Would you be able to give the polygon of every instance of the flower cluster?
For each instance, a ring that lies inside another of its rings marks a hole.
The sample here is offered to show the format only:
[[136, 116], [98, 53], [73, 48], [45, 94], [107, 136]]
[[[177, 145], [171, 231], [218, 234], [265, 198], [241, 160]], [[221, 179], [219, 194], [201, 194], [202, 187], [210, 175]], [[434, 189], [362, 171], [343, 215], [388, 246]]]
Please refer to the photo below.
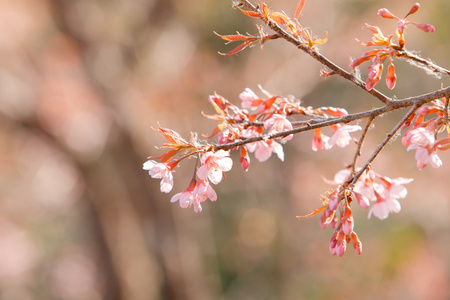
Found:
[[398, 21], [395, 33], [397, 37], [398, 45], [392, 41], [393, 35], [387, 36], [389, 37], [384, 36], [379, 27], [366, 24], [366, 26], [373, 34], [371, 42], [366, 43], [360, 42], [361, 45], [371, 47], [383, 47], [380, 49], [368, 50], [364, 55], [352, 61], [350, 65], [356, 72], [356, 67], [363, 63], [363, 62], [371, 60], [371, 62], [368, 68], [368, 76], [364, 87], [368, 90], [373, 89], [379, 82], [381, 78], [383, 69], [383, 64], [386, 59], [389, 61], [388, 71], [386, 77], [386, 84], [389, 89], [393, 89], [395, 86], [397, 77], [396, 76], [395, 67], [392, 61], [392, 58], [405, 56], [403, 52], [405, 44], [404, 32], [407, 25], [412, 24], [426, 32], [433, 33], [435, 30], [433, 26], [429, 24], [424, 24], [408, 21], [406, 21], [406, 18], [417, 11], [420, 7], [419, 3], [415, 3], [405, 17], [401, 19], [394, 15], [384, 8], [378, 10], [378, 14], [384, 18], [395, 19]]
[[[417, 163], [417, 168], [420, 170], [430, 163], [432, 167], [436, 168], [441, 166], [442, 162], [437, 153], [437, 150], [446, 150], [450, 148], [450, 132], [448, 110], [449, 103], [447, 99], [438, 99], [433, 101], [431, 105], [427, 105], [420, 108], [416, 114], [412, 115], [411, 121], [405, 123], [404, 128], [411, 126], [403, 137], [402, 141], [403, 145], [408, 146], [407, 150], [416, 150], [415, 156]], [[438, 134], [445, 130], [447, 133], [446, 137], [438, 139]], [[435, 115], [436, 116], [425, 121], [425, 116]], [[416, 117], [413, 123], [412, 120]]]
[[[328, 150], [336, 146], [343, 148], [355, 141], [357, 147], [353, 162], [345, 169], [338, 172], [331, 183], [337, 187], [328, 191], [322, 200], [323, 205], [309, 214], [300, 218], [321, 214], [320, 224], [322, 228], [331, 227], [334, 231], [329, 246], [330, 254], [340, 256], [344, 255], [348, 243], [352, 242], [356, 253], [361, 254], [363, 245], [355, 232], [351, 203], [355, 202], [364, 209], [369, 209], [368, 218], [372, 216], [385, 220], [391, 213], [397, 213], [402, 209], [399, 200], [407, 196], [405, 185], [414, 180], [407, 178], [390, 178], [371, 171], [371, 163], [384, 147], [399, 130], [408, 128], [402, 140], [408, 151], [414, 150], [419, 171], [429, 164], [436, 168], [443, 164], [436, 151], [450, 149], [449, 89], [400, 101], [393, 100], [376, 91], [371, 91], [381, 80], [384, 62], [388, 62], [386, 82], [389, 89], [394, 89], [397, 78], [393, 58], [406, 58], [440, 73], [450, 75], [450, 72], [412, 54], [405, 49], [405, 28], [411, 24], [426, 32], [435, 32], [432, 25], [406, 21], [407, 17], [417, 12], [420, 6], [416, 2], [403, 19], [383, 8], [377, 11], [380, 17], [397, 20], [396, 41], [392, 41], [395, 35], [384, 36], [378, 26], [365, 25], [373, 34], [371, 42], [359, 44], [376, 48], [368, 51], [362, 56], [352, 61], [350, 65], [356, 74], [357, 67], [366, 61], [370, 61], [365, 89], [385, 103], [385, 107], [350, 115], [343, 108], [302, 106], [301, 101], [292, 96], [286, 97], [272, 94], [260, 87], [260, 96], [247, 87], [239, 96], [240, 106], [234, 104], [216, 93], [208, 98], [216, 114], [202, 114], [217, 124], [209, 136], [203, 135], [207, 140], [217, 136], [217, 143], [201, 142], [194, 133], [189, 143], [176, 132], [159, 126], [157, 130], [168, 142], [161, 147], [169, 150], [155, 159], [150, 158], [142, 165], [152, 178], [160, 179], [161, 192], [170, 193], [174, 185], [173, 170], [184, 159], [196, 158], [194, 174], [187, 188], [171, 197], [171, 202], [178, 202], [181, 208], [193, 207], [195, 212], [202, 212], [202, 203], [209, 199], [216, 202], [217, 195], [211, 184], [216, 185], [223, 181], [225, 172], [230, 171], [233, 165], [230, 152], [239, 152], [241, 168], [246, 172], [250, 166], [250, 153], [260, 162], [267, 161], [274, 153], [282, 162], [284, 158], [283, 145], [292, 139], [294, 134], [313, 130], [312, 151]], [[326, 39], [319, 39], [300, 24], [300, 16], [306, 0], [300, 0], [292, 18], [283, 12], [272, 11], [263, 1], [257, 7], [247, 0], [242, 0], [233, 6], [247, 16], [261, 19], [275, 33], [269, 36], [265, 33], [262, 26], [258, 26], [259, 36], [237, 34], [231, 35], [217, 35], [228, 43], [240, 42], [239, 46], [224, 55], [235, 54], [258, 43], [262, 46], [266, 41], [283, 38], [292, 43], [331, 70], [321, 70], [321, 76], [326, 77], [337, 74], [362, 87], [359, 78], [335, 65], [317, 51], [316, 46], [325, 43]], [[360, 170], [356, 170], [356, 162], [367, 133], [375, 118], [387, 112], [409, 106], [413, 107], [391, 131]], [[359, 140], [353, 139], [350, 133], [362, 130], [361, 126], [348, 123], [364, 118], [368, 120]], [[331, 135], [324, 134], [324, 127], [330, 128]], [[439, 100], [444, 94], [448, 97]]]
[[[215, 115], [203, 115], [208, 118], [214, 120], [217, 124], [209, 138], [217, 135], [217, 145], [200, 142], [193, 133], [190, 143], [184, 139], [175, 131], [165, 128], [159, 127], [156, 131], [160, 132], [168, 142], [161, 147], [170, 149], [158, 158], [160, 162], [150, 159], [144, 163], [143, 169], [147, 170], [152, 178], [161, 179], [160, 187], [162, 192], [169, 193], [174, 186], [173, 170], [182, 160], [193, 157], [197, 158], [194, 175], [188, 187], [183, 191], [172, 196], [171, 202], [179, 202], [180, 206], [184, 208], [193, 206], [195, 213], [202, 210], [201, 203], [208, 199], [216, 202], [217, 196], [210, 183], [217, 185], [223, 180], [223, 172], [229, 171], [232, 167], [232, 161], [229, 156], [231, 150], [240, 152], [240, 163], [243, 170], [247, 171], [250, 166], [250, 152], [258, 161], [263, 162], [269, 159], [274, 152], [280, 160], [284, 160], [283, 144], [292, 139], [294, 130], [296, 125], [307, 126], [307, 122], [291, 122], [289, 118], [295, 115], [308, 117], [317, 120], [324, 120], [346, 116], [348, 112], [342, 108], [326, 107], [321, 107], [314, 109], [310, 107], [303, 107], [298, 99], [273, 95], [260, 87], [261, 93], [265, 96], [261, 97], [247, 87], [239, 96], [241, 103], [241, 107], [236, 106], [218, 94], [211, 95], [208, 99], [216, 111]], [[330, 138], [321, 133], [321, 129], [317, 128], [313, 140], [313, 150], [329, 149], [336, 145], [340, 147], [348, 146], [352, 139], [349, 133], [360, 129], [360, 126], [336, 124], [329, 126], [334, 133]]]
[[345, 253], [347, 243], [353, 240], [353, 245], [357, 253], [361, 255], [362, 249], [362, 245], [357, 235], [354, 231], [354, 225], [353, 216], [350, 207], [350, 203], [355, 199], [359, 205], [364, 209], [370, 208], [368, 216], [369, 218], [373, 215], [381, 219], [386, 219], [391, 212], [399, 213], [401, 206], [398, 199], [406, 197], [407, 191], [404, 185], [413, 181], [413, 179], [401, 178], [392, 179], [388, 177], [380, 175], [371, 170], [365, 170], [352, 186], [351, 183], [354, 175], [352, 171], [347, 168], [338, 172], [330, 183], [338, 185], [337, 189], [328, 191], [323, 200], [324, 205], [308, 216], [323, 212], [320, 220], [320, 224], [322, 228], [329, 226], [335, 230], [330, 241], [330, 254], [341, 256]]

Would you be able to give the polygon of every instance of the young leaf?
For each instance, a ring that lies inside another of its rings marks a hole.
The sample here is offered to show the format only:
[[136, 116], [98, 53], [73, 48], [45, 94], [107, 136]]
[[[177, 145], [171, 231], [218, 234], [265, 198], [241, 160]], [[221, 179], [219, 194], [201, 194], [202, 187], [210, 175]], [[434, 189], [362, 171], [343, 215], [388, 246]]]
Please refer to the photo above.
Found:
[[260, 14], [256, 12], [252, 11], [247, 11], [243, 10], [239, 7], [238, 7], [241, 12], [248, 16], [253, 17], [260, 17]]
[[250, 41], [246, 41], [229, 52], [227, 53], [223, 53], [219, 52], [220, 55], [232, 55], [237, 53], [245, 49], [250, 43]]
[[295, 11], [294, 17], [297, 19], [299, 19], [301, 12], [304, 6], [306, 0], [300, 0]]
[[324, 205], [326, 206], [323, 206], [313, 211], [309, 214], [302, 216], [295, 216], [298, 218], [304, 218], [313, 216], [325, 210], [328, 206], [329, 205]]

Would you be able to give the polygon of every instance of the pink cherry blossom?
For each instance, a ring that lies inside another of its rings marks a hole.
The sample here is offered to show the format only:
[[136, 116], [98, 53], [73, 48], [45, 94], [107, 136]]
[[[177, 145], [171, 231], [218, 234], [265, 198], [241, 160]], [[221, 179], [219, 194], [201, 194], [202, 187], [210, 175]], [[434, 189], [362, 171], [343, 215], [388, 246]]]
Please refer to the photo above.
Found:
[[212, 202], [217, 200], [217, 194], [207, 180], [199, 180], [196, 185], [193, 191], [193, 200], [194, 210], [197, 214], [197, 212], [201, 212], [202, 210], [201, 202], [207, 201], [205, 200], [209, 198]]
[[[255, 127], [251, 126], [247, 128], [242, 130], [240, 133], [242, 137], [249, 138], [256, 137], [260, 136], [260, 134]], [[257, 145], [256, 141], [255, 143], [250, 143], [246, 145], [245, 146], [248, 151], [252, 153], [256, 150], [257, 146]]]
[[269, 140], [265, 141], [264, 140], [262, 141], [256, 142], [256, 146], [254, 151], [255, 157], [258, 161], [262, 162], [267, 160], [271, 155], [272, 153], [276, 153], [278, 157], [281, 161], [284, 161], [284, 152], [281, 144], [278, 143], [273, 140]]
[[406, 197], [407, 193], [407, 189], [402, 185], [409, 183], [413, 181], [413, 179], [405, 178], [401, 178], [391, 179], [387, 177], [380, 177], [384, 184], [377, 184], [375, 187], [376, 203], [372, 207], [369, 212], [368, 219], [373, 214], [380, 219], [386, 219], [391, 211], [397, 213], [401, 210], [401, 206], [398, 199]]
[[[438, 155], [437, 154], [437, 148], [435, 147], [430, 148], [418, 147], [416, 151], [415, 157], [417, 161], [417, 169], [422, 170], [429, 162], [433, 168], [437, 168], [441, 166], [442, 166], [442, 162]], [[408, 150], [413, 149], [414, 149], [413, 145], [412, 145], [408, 147]]]
[[369, 211], [368, 218], [370, 218], [372, 214], [382, 220], [387, 218], [389, 214], [389, 212], [394, 212], [398, 213], [401, 209], [401, 207], [399, 201], [391, 197], [385, 198], [376, 192], [375, 193], [377, 200], [376, 202]]
[[433, 146], [435, 142], [434, 128], [433, 130], [430, 128], [420, 127], [408, 131], [402, 140], [402, 142], [405, 146], [408, 145], [408, 150], [412, 149], [416, 149], [420, 147], [424, 147], [427, 148]]
[[203, 155], [201, 159], [202, 166], [198, 169], [197, 174], [200, 179], [204, 179], [208, 178], [212, 183], [217, 184], [222, 180], [223, 176], [223, 172], [231, 170], [232, 166], [232, 161], [230, 157], [228, 152], [224, 150], [220, 150], [216, 152], [208, 152]]
[[257, 108], [260, 104], [260, 99], [250, 88], [246, 88], [242, 93], [240, 93], [239, 97], [242, 101], [241, 105], [242, 107], [243, 108], [253, 110]]
[[151, 160], [147, 160], [143, 165], [143, 169], [149, 171], [149, 175], [153, 178], [160, 179], [162, 179], [160, 185], [161, 192], [168, 193], [172, 190], [173, 186], [173, 179], [172, 170], [170, 166], [168, 164], [164, 163], [156, 163], [158, 162]]
[[170, 201], [173, 203], [174, 202], [179, 201], [179, 203], [180, 207], [184, 208], [188, 208], [189, 207], [193, 204], [194, 198], [193, 192], [192, 188], [188, 188], [188, 189], [176, 194], [172, 197]]
[[330, 138], [325, 145], [325, 149], [330, 149], [335, 145], [336, 145], [342, 148], [346, 147], [350, 142], [352, 139], [349, 133], [357, 131], [363, 129], [358, 125], [342, 125], [338, 124], [330, 127], [334, 130], [334, 132], [332, 136]]
[[416, 150], [415, 157], [417, 161], [417, 167], [420, 171], [422, 169], [429, 163], [435, 168], [442, 166], [442, 162], [437, 153], [438, 144], [435, 139], [435, 135], [433, 130], [433, 126], [429, 126], [432, 128], [426, 127], [428, 128], [421, 127], [413, 129], [407, 132], [402, 141], [404, 145], [409, 145], [406, 151]]
[[[266, 128], [270, 128], [269, 133], [269, 134], [281, 132], [290, 130], [294, 129], [291, 123], [286, 117], [286, 116], [278, 114], [274, 114], [264, 122], [264, 127]], [[293, 139], [293, 135], [291, 134], [284, 138], [282, 139], [286, 141]]]

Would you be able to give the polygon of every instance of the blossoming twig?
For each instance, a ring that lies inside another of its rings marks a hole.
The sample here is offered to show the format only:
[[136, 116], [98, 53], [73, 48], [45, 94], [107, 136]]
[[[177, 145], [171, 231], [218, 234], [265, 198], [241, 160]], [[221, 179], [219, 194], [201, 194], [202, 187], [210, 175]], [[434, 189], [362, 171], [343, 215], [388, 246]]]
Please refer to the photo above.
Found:
[[[287, 97], [272, 94], [261, 88], [262, 98], [247, 87], [240, 95], [241, 108], [216, 93], [208, 98], [215, 111], [216, 115], [201, 114], [217, 123], [209, 136], [202, 135], [208, 139], [217, 135], [217, 144], [198, 140], [197, 134], [193, 134], [189, 143], [175, 131], [161, 127], [157, 129], [168, 142], [161, 147], [169, 150], [157, 158], [159, 162], [150, 159], [142, 165], [152, 178], [161, 179], [160, 190], [168, 194], [174, 186], [172, 170], [183, 160], [193, 157], [197, 159], [193, 177], [186, 189], [172, 197], [171, 202], [178, 202], [182, 208], [193, 207], [195, 212], [202, 212], [202, 203], [208, 199], [215, 202], [218, 197], [211, 184], [219, 184], [224, 178], [224, 172], [230, 171], [234, 163], [230, 157], [230, 151], [239, 151], [241, 168], [246, 172], [250, 166], [250, 153], [262, 163], [275, 153], [280, 160], [284, 160], [283, 144], [292, 139], [295, 134], [313, 130], [312, 151], [328, 150], [335, 146], [347, 147], [353, 139], [349, 133], [361, 130], [361, 126], [349, 123], [367, 118], [367, 123], [358, 141], [352, 163], [345, 169], [337, 172], [333, 180], [328, 182], [337, 186], [322, 196], [322, 206], [302, 218], [321, 213], [321, 228], [329, 226], [334, 229], [329, 248], [331, 254], [341, 256], [345, 253], [347, 245], [350, 241], [358, 254], [362, 253], [362, 244], [354, 230], [354, 220], [351, 205], [355, 202], [364, 209], [370, 208], [369, 215], [384, 219], [392, 212], [397, 213], [401, 208], [399, 200], [407, 195], [405, 184], [412, 182], [409, 178], [391, 178], [377, 173], [371, 169], [371, 164], [400, 129], [408, 129], [401, 140], [408, 150], [415, 150], [416, 165], [419, 170], [427, 166], [438, 167], [443, 165], [436, 150], [450, 150], [450, 131], [449, 108], [450, 86], [430, 93], [398, 100], [393, 100], [373, 88], [380, 82], [384, 61], [389, 63], [385, 82], [390, 89], [395, 88], [397, 76], [393, 62], [393, 58], [401, 58], [416, 62], [435, 73], [450, 75], [449, 71], [406, 51], [404, 33], [406, 26], [411, 24], [426, 32], [435, 32], [432, 25], [406, 21], [407, 17], [419, 10], [419, 3], [414, 4], [404, 18], [398, 18], [386, 9], [379, 9], [378, 14], [383, 17], [397, 20], [397, 42], [392, 41], [394, 34], [386, 37], [377, 26], [365, 25], [373, 33], [372, 41], [360, 44], [364, 46], [377, 48], [369, 50], [350, 64], [354, 70], [364, 62], [371, 61], [368, 68], [369, 74], [364, 83], [356, 75], [346, 71], [318, 52], [317, 45], [325, 44], [327, 37], [320, 39], [299, 23], [305, 0], [300, 0], [291, 19], [283, 12], [272, 11], [265, 3], [255, 6], [248, 0], [242, 0], [235, 6], [246, 16], [260, 19], [276, 33], [269, 35], [264, 33], [262, 26], [258, 26], [259, 36], [237, 34], [231, 35], [217, 35], [228, 43], [239, 42], [238, 46], [223, 55], [232, 55], [258, 43], [262, 45], [267, 41], [282, 38], [293, 44], [330, 70], [320, 72], [323, 77], [338, 75], [350, 81], [382, 102], [383, 106], [365, 111], [349, 114], [346, 109], [328, 106], [314, 108], [302, 106], [301, 101], [291, 96]], [[407, 107], [411, 108], [390, 131], [359, 169], [356, 164], [365, 140], [374, 120], [386, 113]], [[332, 132], [330, 137], [323, 133], [326, 127]], [[448, 136], [441, 137], [445, 129]]]

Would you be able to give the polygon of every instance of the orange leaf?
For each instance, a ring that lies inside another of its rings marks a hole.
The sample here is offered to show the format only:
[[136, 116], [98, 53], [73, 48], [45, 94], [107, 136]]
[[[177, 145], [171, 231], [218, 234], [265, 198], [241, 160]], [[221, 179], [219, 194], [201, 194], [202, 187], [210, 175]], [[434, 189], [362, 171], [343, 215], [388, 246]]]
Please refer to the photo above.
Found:
[[267, 110], [268, 108], [272, 107], [272, 106], [278, 97], [279, 96], [274, 96], [264, 101], [264, 105]]
[[297, 19], [299, 19], [301, 12], [304, 6], [306, 0], [300, 0], [295, 11], [294, 17]]
[[156, 157], [161, 160], [160, 161], [161, 163], [165, 163], [169, 161], [179, 150], [177, 149], [173, 149], [171, 150], [170, 150], [161, 155], [162, 156]]
[[245, 41], [250, 39], [251, 38], [240, 34], [234, 35], [221, 35], [215, 32], [214, 32], [216, 35], [225, 40], [228, 41], [227, 44], [234, 41]]
[[229, 52], [227, 53], [223, 53], [219, 52], [220, 55], [232, 55], [237, 53], [245, 49], [250, 43], [250, 41], [246, 41]]
[[265, 3], [261, 3], [261, 10], [265, 19], [267, 20], [269, 15], [269, 9]]
[[313, 216], [325, 210], [328, 206], [329, 205], [324, 205], [326, 206], [323, 206], [313, 211], [309, 214], [304, 216], [295, 216], [298, 218], [304, 218]]
[[165, 128], [163, 128], [159, 126], [159, 129], [155, 130], [158, 131], [171, 143], [175, 145], [182, 145], [186, 146], [190, 145], [187, 141], [182, 138], [180, 134], [172, 130]]
[[283, 25], [287, 23], [289, 23], [289, 18], [285, 15], [282, 13], [276, 12], [274, 12], [270, 14], [270, 19], [278, 24]]
[[239, 7], [238, 7], [241, 12], [248, 16], [253, 17], [260, 17], [260, 14], [257, 12], [251, 11], [247, 11], [243, 10]]
[[216, 135], [216, 134], [220, 132], [224, 129], [226, 128], [226, 124], [222, 123], [223, 124], [218, 124], [213, 130], [210, 136], [208, 136], [204, 135], [204, 137], [209, 139]]

